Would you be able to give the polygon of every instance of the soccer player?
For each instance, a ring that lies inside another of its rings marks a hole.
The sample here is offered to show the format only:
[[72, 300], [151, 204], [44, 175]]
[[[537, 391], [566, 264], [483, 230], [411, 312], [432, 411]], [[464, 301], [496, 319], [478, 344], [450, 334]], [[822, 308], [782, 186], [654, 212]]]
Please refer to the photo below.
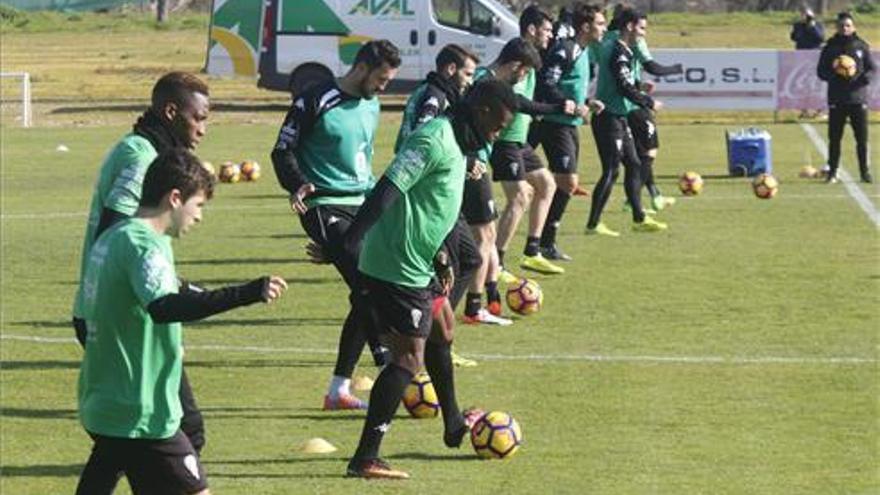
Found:
[[[91, 247], [99, 235], [115, 223], [133, 215], [137, 209], [141, 197], [142, 181], [149, 166], [159, 153], [177, 147], [195, 149], [206, 135], [209, 112], [209, 91], [207, 85], [195, 75], [181, 72], [171, 72], [161, 76], [152, 89], [150, 108], [137, 119], [132, 131], [121, 139], [110, 151], [102, 163], [92, 196], [81, 256], [80, 281], [73, 306], [73, 324], [77, 340], [84, 348], [86, 344], [86, 328], [82, 306], [82, 282]], [[180, 382], [180, 399], [183, 409], [182, 430], [198, 454], [206, 443], [203, 418], [196, 402], [184, 369]], [[106, 493], [112, 492], [119, 475], [110, 467], [97, 470], [106, 474]]]
[[[826, 180], [829, 184], [838, 182], [837, 172], [840, 158], [840, 145], [846, 121], [849, 119], [856, 141], [856, 150], [860, 173], [861, 181], [867, 183], [873, 182], [868, 163], [868, 88], [875, 68], [868, 43], [858, 36], [852, 15], [848, 12], [838, 13], [836, 24], [837, 32], [826, 44], [822, 50], [817, 70], [819, 78], [828, 83], [827, 98], [829, 108], [828, 131], [828, 165], [830, 169]], [[834, 70], [835, 61], [842, 55], [847, 55], [857, 62], [854, 76], [846, 77], [839, 74]]]
[[328, 80], [315, 84], [296, 97], [286, 117], [271, 155], [276, 175], [280, 184], [290, 195], [290, 205], [299, 218], [304, 230], [335, 266], [350, 289], [351, 309], [342, 328], [335, 367], [323, 404], [325, 410], [350, 409], [366, 409], [366, 404], [350, 392], [351, 377], [365, 343], [369, 342], [376, 365], [384, 364], [384, 349], [375, 338], [370, 319], [364, 313], [362, 299], [356, 290], [358, 249], [346, 252], [341, 241], [366, 195], [375, 184], [371, 166], [375, 136], [379, 120], [380, 106], [377, 96], [397, 74], [401, 61], [398, 49], [388, 40], [373, 40], [360, 47], [351, 69], [339, 82]]
[[160, 153], [148, 168], [142, 183], [139, 205], [133, 217], [117, 222], [98, 237], [88, 255], [82, 288], [81, 309], [87, 331], [84, 357], [81, 364], [78, 397], [80, 421], [95, 443], [79, 481], [77, 495], [111, 493], [114, 486], [108, 486], [107, 466], [125, 473], [134, 494], [209, 494], [198, 452], [181, 429], [182, 408], [179, 393], [182, 371], [182, 321], [194, 321], [244, 305], [275, 300], [287, 287], [284, 279], [274, 276], [260, 278], [245, 284], [206, 292], [179, 285], [170, 241], [187, 233], [202, 217], [202, 208], [213, 192], [213, 178], [194, 155], [180, 148]]
[[[506, 205], [498, 220], [496, 246], [500, 265], [504, 267], [504, 255], [524, 213], [529, 208], [527, 240], [520, 263], [521, 268], [547, 274], [559, 274], [564, 272], [563, 268], [552, 263], [542, 256], [539, 249], [539, 240], [555, 190], [555, 184], [551, 175], [527, 141], [529, 126], [532, 116], [537, 112], [527, 112], [521, 107], [513, 121], [503, 132], [493, 147], [490, 163], [492, 167], [494, 181], [501, 183], [506, 200]], [[526, 8], [521, 15], [519, 22], [521, 38], [533, 46], [538, 51], [546, 50], [553, 33], [552, 18], [537, 6], [532, 5]], [[542, 66], [539, 59], [514, 87], [514, 91], [524, 97], [520, 101], [533, 99], [536, 83], [536, 70]], [[517, 278], [502, 268], [501, 280], [506, 283], [514, 282]], [[574, 102], [568, 102], [569, 111], [560, 113], [574, 113]]]
[[[484, 183], [488, 184], [484, 179], [486, 157], [469, 156], [461, 216], [444, 242], [444, 251], [448, 254], [455, 278], [448, 300], [450, 309], [454, 311], [468, 287], [476, 283], [481, 286], [483, 276], [479, 282], [474, 282], [475, 272], [486, 263], [482, 252], [477, 245], [468, 225], [492, 222], [496, 217], [489, 183], [488, 201], [480, 187]], [[416, 89], [408, 100], [395, 147], [395, 152], [399, 151], [405, 139], [421, 125], [440, 115], [445, 114], [458, 104], [464, 91], [471, 86], [479, 59], [475, 54], [455, 44], [445, 46], [438, 54], [436, 61], [437, 69], [429, 74], [424, 82]], [[485, 315], [486, 323], [509, 324], [513, 322], [493, 315]], [[459, 365], [472, 366], [476, 363], [453, 353], [453, 360]]]
[[444, 256], [437, 251], [458, 217], [463, 191], [467, 153], [474, 153], [496, 138], [500, 131], [512, 117], [516, 103], [510, 86], [502, 82], [489, 80], [477, 83], [451, 117], [440, 116], [418, 128], [406, 141], [361, 209], [346, 236], [346, 245], [358, 245], [360, 237], [365, 235], [359, 265], [363, 287], [367, 291], [373, 315], [391, 348], [392, 360], [383, 368], [372, 389], [367, 416], [358, 447], [348, 466], [348, 475], [357, 477], [402, 479], [409, 477], [407, 473], [393, 469], [379, 457], [379, 447], [397, 409], [406, 386], [424, 362], [440, 398], [444, 424], [444, 443], [450, 447], [458, 447], [469, 428], [455, 401], [449, 342], [441, 335], [428, 335], [431, 327], [432, 279], [436, 274], [447, 289], [450, 285], [451, 268], [442, 264]]
[[572, 258], [560, 250], [556, 242], [557, 233], [566, 207], [578, 184], [579, 127], [587, 117], [591, 108], [593, 112], [601, 112], [604, 107], [601, 101], [588, 99], [588, 89], [591, 78], [590, 46], [601, 41], [606, 29], [606, 23], [604, 15], [598, 6], [579, 3], [573, 7], [572, 20], [575, 32], [573, 37], [558, 40], [547, 52], [537, 81], [536, 100], [546, 102], [563, 102], [570, 99], [579, 105], [574, 115], [549, 115], [532, 124], [533, 137], [543, 147], [548, 159], [549, 169], [553, 172], [556, 188], [543, 228], [540, 240], [541, 253], [546, 259], [567, 261]]
[[[653, 170], [653, 164], [657, 157], [659, 146], [659, 137], [654, 112], [636, 105], [627, 116], [627, 121], [632, 133], [637, 153], [640, 160], [642, 181], [651, 198], [651, 206], [655, 212], [675, 204], [675, 198], [663, 196], [655, 181]], [[665, 76], [683, 73], [681, 63], [668, 66], [660, 64], [654, 60], [648, 48], [646, 38], [639, 38], [636, 44], [632, 49], [634, 54], [633, 77], [637, 87], [649, 94], [653, 93], [654, 85], [650, 80], [643, 80], [641, 76], [642, 67], [648, 73], [655, 76]], [[615, 40], [619, 38], [619, 24], [620, 15], [624, 10], [633, 8], [624, 4], [616, 4], [615, 13], [606, 36], [607, 40]], [[625, 208], [630, 208], [629, 204], [625, 203]]]
[[653, 232], [665, 230], [668, 226], [646, 215], [641, 206], [640, 193], [641, 186], [640, 173], [641, 166], [626, 118], [635, 105], [656, 111], [662, 107], [662, 103], [653, 99], [636, 87], [632, 71], [634, 60], [633, 47], [646, 35], [647, 19], [645, 15], [635, 10], [622, 10], [619, 23], [620, 31], [619, 39], [610, 39], [603, 41], [599, 49], [599, 70], [596, 97], [605, 104], [604, 111], [591, 117], [591, 124], [602, 166], [602, 175], [594, 188], [586, 230], [587, 234], [598, 234], [616, 237], [620, 234], [601, 223], [601, 215], [618, 175], [620, 163], [623, 162], [626, 172], [624, 183], [626, 195], [632, 207], [633, 229], [640, 232]]
[[[495, 211], [491, 185], [488, 176], [484, 175], [479, 181], [468, 181], [465, 190], [465, 211], [483, 258], [483, 263], [475, 276], [467, 295], [464, 319], [465, 323], [493, 323], [505, 325], [511, 320], [497, 320], [501, 313], [500, 294], [497, 287], [502, 271], [497, 243], [499, 242], [495, 222]], [[515, 90], [540, 64], [540, 57], [534, 45], [522, 38], [514, 38], [507, 43], [497, 57], [489, 66], [478, 68], [474, 79], [494, 78], [512, 86]], [[493, 165], [493, 179], [502, 181], [502, 186], [511, 193], [522, 189], [526, 195], [521, 198], [526, 203], [532, 189], [526, 181], [534, 180], [536, 184], [542, 184], [546, 171], [540, 168], [531, 169], [531, 173], [526, 173], [526, 166], [518, 164], [524, 156], [529, 156], [529, 163], [544, 167], [532, 149], [525, 155], [521, 151], [528, 147], [521, 144], [509, 142], [501, 145], [506, 149], [512, 162], [499, 164], [497, 158]], [[551, 104], [535, 102], [519, 93], [517, 97], [517, 111], [532, 114], [571, 113], [576, 109], [573, 101]], [[478, 152], [479, 159], [492, 161], [495, 152], [494, 147], [501, 143], [496, 143]], [[508, 221], [512, 218], [515, 202], [508, 197]], [[487, 298], [487, 308], [480, 307], [484, 286]], [[508, 283], [516, 277], [508, 273]], [[509, 126], [502, 133], [510, 133]]]

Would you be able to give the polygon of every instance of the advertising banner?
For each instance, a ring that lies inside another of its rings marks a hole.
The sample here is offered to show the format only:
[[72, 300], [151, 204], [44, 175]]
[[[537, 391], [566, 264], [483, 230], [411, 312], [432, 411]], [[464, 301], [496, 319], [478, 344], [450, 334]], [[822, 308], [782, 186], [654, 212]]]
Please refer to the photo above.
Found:
[[[779, 51], [779, 74], [777, 80], [777, 109], [824, 109], [827, 105], [826, 98], [827, 84], [819, 79], [817, 75], [817, 67], [821, 50], [800, 50], [796, 51]], [[873, 109], [880, 109], [880, 74], [875, 70], [869, 90], [869, 107]], [[876, 65], [880, 60], [880, 52], [873, 51], [872, 57]]]

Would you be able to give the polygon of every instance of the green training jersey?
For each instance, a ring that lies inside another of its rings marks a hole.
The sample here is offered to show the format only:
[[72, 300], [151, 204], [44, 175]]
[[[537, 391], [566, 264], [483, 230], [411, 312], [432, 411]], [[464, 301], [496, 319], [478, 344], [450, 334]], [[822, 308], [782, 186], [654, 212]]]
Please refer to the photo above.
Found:
[[[602, 101], [605, 106], [605, 111], [615, 115], [623, 116], [640, 107], [620, 93], [617, 87], [614, 76], [612, 72], [613, 56], [616, 47], [620, 42], [618, 37], [608, 37], [602, 41], [600, 46], [597, 50], [599, 70], [598, 70], [596, 96], [598, 100]], [[635, 80], [630, 69], [628, 78], [632, 83]]]
[[[497, 140], [521, 144], [526, 143], [530, 124], [532, 120], [532, 116], [521, 112], [517, 112], [510, 123], [501, 132]], [[514, 92], [532, 100], [534, 97], [536, 82], [536, 73], [533, 67], [528, 72], [525, 78], [513, 87]]]
[[434, 274], [433, 259], [458, 217], [463, 194], [466, 162], [455, 137], [450, 120], [442, 115], [421, 126], [407, 140], [384, 174], [401, 191], [401, 195], [366, 234], [359, 261], [359, 270], [374, 278], [404, 286], [423, 288], [428, 286]]
[[[635, 80], [641, 81], [641, 73], [643, 64], [654, 59], [650, 52], [645, 38], [640, 36], [632, 49], [634, 56], [634, 62], [632, 71]], [[613, 30], [606, 33], [603, 38], [603, 42], [610, 39], [616, 40], [619, 39], [619, 30]]]
[[[329, 204], [361, 205], [365, 195], [373, 186], [372, 161], [374, 150], [374, 141], [380, 113], [380, 105], [377, 97], [367, 99], [357, 98], [343, 98], [339, 89], [320, 96], [321, 100], [314, 102], [317, 106], [315, 119], [309, 132], [300, 142], [294, 152], [308, 181], [315, 185], [318, 194], [304, 199], [307, 206]], [[344, 192], [346, 195], [334, 195], [333, 192]], [[321, 190], [332, 193], [322, 195]], [[321, 113], [322, 108], [332, 107]]]
[[[145, 138], [132, 133], [124, 137], [109, 153], [102, 164], [93, 191], [81, 255], [80, 280], [84, 277], [89, 251], [94, 242], [95, 233], [100, 221], [103, 209], [108, 208], [128, 216], [134, 215], [140, 201], [143, 178], [149, 166], [158, 154], [150, 142]], [[79, 287], [74, 301], [73, 316], [83, 318], [81, 294]]]
[[81, 363], [78, 394], [80, 419], [86, 430], [92, 433], [121, 438], [163, 439], [171, 436], [179, 429], [182, 413], [179, 395], [182, 361], [182, 331], [180, 323], [155, 323], [146, 309], [150, 303], [166, 295], [178, 292], [178, 284], [169, 236], [158, 233], [142, 219], [132, 218], [116, 224], [101, 235], [90, 251], [83, 287], [83, 306], [88, 332], [84, 358]]
[[[559, 91], [568, 99], [579, 105], [586, 102], [591, 73], [590, 48], [581, 48], [581, 46], [573, 42], [560, 42], [553, 46], [544, 65], [550, 65], [552, 69], [565, 67], [556, 85]], [[544, 116], [544, 120], [571, 126], [578, 126], [583, 124], [583, 118], [575, 115], [551, 114]]]

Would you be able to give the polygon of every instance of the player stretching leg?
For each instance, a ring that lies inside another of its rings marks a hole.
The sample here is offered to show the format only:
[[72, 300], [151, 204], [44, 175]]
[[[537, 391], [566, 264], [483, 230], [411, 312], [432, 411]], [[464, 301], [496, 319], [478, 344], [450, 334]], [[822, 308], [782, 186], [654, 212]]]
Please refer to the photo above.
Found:
[[[450, 391], [454, 390], [451, 360], [447, 339], [437, 338], [425, 343], [430, 332], [433, 295], [430, 288], [432, 278], [438, 274], [449, 288], [451, 270], [443, 265], [438, 251], [459, 215], [466, 170], [466, 153], [474, 153], [494, 139], [512, 116], [516, 103], [509, 85], [496, 81], [483, 81], [474, 87], [452, 117], [439, 116], [417, 129], [394, 159], [359, 212], [354, 224], [346, 235], [346, 245], [357, 245], [364, 235], [359, 267], [374, 317], [383, 336], [390, 342], [392, 361], [383, 368], [371, 392], [367, 416], [357, 449], [348, 466], [348, 475], [357, 477], [405, 479], [409, 474], [393, 469], [379, 457], [380, 445], [398, 407], [405, 388], [425, 360], [428, 370], [442, 368], [446, 371], [432, 377], [436, 387]], [[444, 442], [450, 446], [457, 446], [468, 430], [464, 419], [452, 402], [444, 416]]]
[[351, 308], [342, 329], [335, 369], [322, 405], [325, 410], [344, 409], [365, 409], [367, 405], [350, 392], [350, 380], [365, 343], [369, 341], [376, 365], [384, 364], [383, 349], [376, 339], [360, 293], [356, 290], [358, 247], [344, 248], [342, 238], [374, 182], [371, 167], [375, 134], [379, 119], [379, 102], [376, 94], [384, 89], [398, 71], [400, 57], [397, 48], [388, 40], [374, 40], [363, 45], [357, 54], [352, 68], [337, 84], [332, 79], [315, 84], [296, 97], [282, 127], [271, 157], [279, 183], [289, 192], [291, 208], [298, 214], [304, 230], [335, 266], [351, 290]]

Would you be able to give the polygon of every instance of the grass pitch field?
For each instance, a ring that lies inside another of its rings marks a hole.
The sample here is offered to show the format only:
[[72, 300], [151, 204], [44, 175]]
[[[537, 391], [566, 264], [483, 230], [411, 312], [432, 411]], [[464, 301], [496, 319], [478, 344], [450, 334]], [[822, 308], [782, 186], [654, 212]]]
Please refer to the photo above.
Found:
[[[292, 289], [276, 305], [251, 307], [186, 326], [187, 369], [206, 418], [209, 441], [203, 459], [215, 494], [364, 493], [767, 493], [877, 493], [880, 489], [878, 345], [880, 259], [877, 228], [844, 188], [796, 177], [808, 149], [816, 166], [822, 161], [799, 125], [770, 125], [780, 194], [771, 201], [756, 200], [746, 180], [725, 178], [722, 126], [660, 125], [663, 147], [656, 166], [664, 192], [677, 196], [673, 177], [688, 168], [702, 173], [707, 182], [702, 196], [684, 199], [660, 216], [671, 228], [659, 236], [629, 233], [619, 186], [606, 211], [605, 222], [625, 232], [620, 239], [586, 238], [582, 233], [587, 207], [582, 197], [572, 201], [559, 242], [576, 259], [561, 277], [537, 277], [547, 296], [544, 310], [507, 328], [458, 326], [456, 350], [481, 362], [478, 368], [457, 370], [460, 403], [511, 412], [522, 424], [526, 443], [511, 461], [478, 461], [468, 446], [457, 452], [442, 447], [440, 420], [408, 420], [402, 407], [382, 453], [414, 477], [406, 483], [366, 482], [341, 477], [362, 425], [363, 413], [326, 413], [319, 410], [347, 302], [344, 288], [334, 270], [305, 263], [303, 234], [274, 179], [267, 153], [276, 137], [275, 125], [213, 125], [199, 155], [217, 164], [227, 159], [256, 158], [264, 167], [264, 179], [252, 184], [220, 185], [201, 226], [175, 245], [180, 274], [215, 287], [274, 272], [289, 279]], [[0, 492], [12, 494], [71, 493], [91, 444], [76, 420], [75, 389], [80, 352], [68, 323], [89, 194], [100, 158], [128, 126], [20, 130], [2, 127], [2, 357], [0, 428]], [[378, 144], [377, 172], [387, 163], [399, 116], [385, 115]], [[299, 454], [294, 447], [305, 439], [320, 436], [340, 447], [338, 452], [323, 456]], [[595, 147], [584, 131], [582, 179], [591, 186], [599, 175]], [[844, 166], [855, 173], [850, 133], [844, 145]], [[858, 186], [875, 210], [878, 206], [878, 188]], [[514, 260], [524, 240], [520, 231], [508, 256]], [[359, 374], [376, 375], [366, 356]], [[71, 148], [66, 154], [54, 150], [59, 143]]]

